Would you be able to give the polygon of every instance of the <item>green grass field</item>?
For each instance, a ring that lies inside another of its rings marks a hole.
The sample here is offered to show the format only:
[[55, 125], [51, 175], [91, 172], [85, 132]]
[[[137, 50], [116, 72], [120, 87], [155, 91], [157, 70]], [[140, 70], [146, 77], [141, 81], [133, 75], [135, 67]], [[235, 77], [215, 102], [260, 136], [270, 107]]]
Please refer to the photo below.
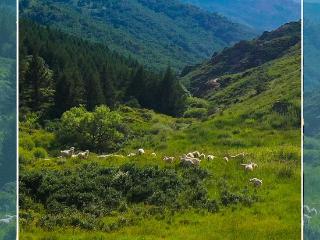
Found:
[[[289, 50], [287, 54], [280, 58], [240, 74], [228, 75], [231, 83], [225, 88], [208, 94], [205, 99], [209, 115], [198, 118], [174, 118], [143, 109], [136, 109], [122, 106], [114, 111], [121, 116], [120, 129], [126, 129], [123, 144], [112, 146], [116, 149], [113, 153], [122, 156], [112, 156], [104, 159], [98, 157], [98, 151], [93, 151], [87, 159], [58, 159], [59, 150], [72, 146], [82, 146], [75, 130], [67, 145], [62, 140], [57, 129], [65, 121], [62, 119], [39, 126], [31, 119], [20, 123], [20, 239], [118, 239], [122, 240], [137, 239], [209, 240], [214, 239], [275, 239], [301, 239], [301, 190], [300, 79], [300, 49], [298, 45]], [[213, 161], [203, 160], [199, 167], [186, 168], [179, 165], [179, 156], [195, 150], [216, 156]], [[115, 115], [109, 115], [108, 121], [96, 124], [94, 128], [85, 125], [88, 130], [88, 139], [92, 132], [99, 131]], [[251, 162], [258, 164], [258, 168], [251, 172], [245, 172], [241, 164]], [[248, 180], [254, 177], [264, 180], [260, 188], [253, 187]], [[257, 76], [262, 76], [267, 79], [261, 92], [257, 90]], [[147, 152], [143, 156], [127, 157], [128, 153], [135, 152], [141, 147]], [[230, 159], [228, 163], [222, 159], [242, 152], [246, 153], [244, 158]], [[162, 160], [164, 156], [174, 156], [176, 160], [171, 164], [167, 164]], [[122, 184], [117, 185], [118, 173], [126, 174]], [[73, 123], [78, 125], [81, 115]], [[157, 157], [152, 157], [151, 152], [156, 152]], [[95, 117], [89, 114], [88, 119]], [[111, 135], [118, 136], [111, 131]]]

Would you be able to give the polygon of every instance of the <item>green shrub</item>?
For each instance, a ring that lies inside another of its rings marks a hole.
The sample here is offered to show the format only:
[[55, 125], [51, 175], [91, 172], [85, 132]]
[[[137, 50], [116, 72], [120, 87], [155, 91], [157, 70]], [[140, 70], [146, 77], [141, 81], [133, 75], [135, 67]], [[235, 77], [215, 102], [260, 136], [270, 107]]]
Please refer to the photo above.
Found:
[[32, 152], [33, 156], [37, 159], [43, 159], [47, 157], [48, 155], [45, 149], [44, 149], [40, 147], [36, 147], [38, 148], [34, 148]]
[[202, 119], [206, 117], [207, 117], [208, 111], [207, 109], [203, 108], [191, 108], [184, 112], [183, 116], [186, 118], [195, 118]]
[[30, 136], [24, 135], [22, 135], [19, 139], [19, 147], [21, 147], [23, 149], [31, 151], [35, 146], [35, 144]]
[[21, 147], [19, 147], [19, 163], [24, 164], [30, 163], [34, 158], [34, 155], [33, 155], [32, 151], [27, 150]]

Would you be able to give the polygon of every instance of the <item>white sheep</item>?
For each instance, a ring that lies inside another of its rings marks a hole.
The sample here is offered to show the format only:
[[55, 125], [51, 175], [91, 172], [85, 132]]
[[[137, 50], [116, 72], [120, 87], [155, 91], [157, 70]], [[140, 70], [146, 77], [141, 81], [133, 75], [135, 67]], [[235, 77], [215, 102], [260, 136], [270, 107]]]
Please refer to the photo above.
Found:
[[254, 169], [254, 168], [258, 167], [258, 165], [254, 163], [250, 162], [252, 163], [246, 164], [242, 164], [240, 165], [244, 166], [245, 170], [248, 171], [253, 171]]
[[138, 154], [141, 155], [145, 154], [145, 150], [141, 148], [139, 149], [138, 150]]
[[215, 156], [211, 155], [208, 155], [207, 158], [207, 160], [211, 161], [214, 160]]
[[306, 214], [305, 213], [303, 217], [305, 224], [307, 224], [311, 221], [310, 220], [312, 217]]
[[197, 166], [199, 166], [201, 162], [201, 160], [196, 158], [192, 159], [193, 164]]
[[318, 214], [317, 209], [313, 208], [310, 210], [310, 214], [315, 215], [317, 215]]
[[251, 182], [255, 187], [259, 187], [262, 186], [262, 180], [261, 180], [257, 178], [253, 178], [248, 181]]
[[227, 162], [229, 161], [229, 158], [227, 157], [222, 158]]
[[173, 162], [175, 158], [173, 157], [169, 157], [165, 156], [163, 159], [163, 161], [165, 161], [167, 163], [172, 163]]
[[229, 156], [232, 158], [236, 158], [241, 156], [242, 157], [246, 156], [245, 155], [245, 153], [243, 152], [235, 155]]
[[201, 153], [203, 154], [200, 154], [199, 158], [203, 160], [206, 158], [205, 154]]
[[78, 158], [83, 159], [87, 159], [89, 156], [90, 151], [88, 150], [87, 150], [83, 152], [80, 152], [77, 154]]
[[199, 158], [201, 154], [200, 153], [199, 151], [195, 151], [192, 153], [195, 158]]
[[190, 152], [190, 153], [187, 154], [186, 157], [193, 158], [196, 156], [192, 155], [194, 154]]
[[73, 147], [69, 148], [71, 149], [65, 150], [60, 151], [61, 155], [61, 157], [67, 157], [68, 158], [73, 156], [71, 155], [74, 155], [75, 148]]
[[308, 205], [304, 205], [303, 208], [304, 212], [308, 214], [311, 212], [310, 207]]

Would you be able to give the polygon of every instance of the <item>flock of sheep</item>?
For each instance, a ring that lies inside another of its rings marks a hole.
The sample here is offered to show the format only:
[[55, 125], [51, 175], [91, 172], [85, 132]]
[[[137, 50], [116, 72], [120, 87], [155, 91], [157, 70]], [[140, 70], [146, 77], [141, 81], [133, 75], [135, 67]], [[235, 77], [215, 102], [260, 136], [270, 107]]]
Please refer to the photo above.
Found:
[[6, 215], [5, 218], [1, 219], [0, 220], [0, 224], [8, 224], [14, 220], [15, 218], [15, 216], [10, 215]]
[[307, 225], [308, 224], [313, 216], [319, 215], [318, 214], [318, 210], [315, 208], [311, 208], [307, 205], [304, 205], [303, 207], [304, 217], [303, 215], [304, 221]]
[[61, 156], [59, 157], [61, 158], [65, 157], [66, 158], [72, 158], [87, 159], [89, 156], [90, 151], [88, 150], [84, 151], [80, 151], [77, 153], [75, 153], [75, 149], [76, 148], [72, 147], [69, 149], [60, 151]]
[[[190, 152], [181, 156], [180, 157], [180, 161], [181, 165], [188, 166], [199, 166], [202, 160], [213, 161], [216, 157], [213, 155], [206, 155], [197, 151], [193, 151], [195, 152]], [[87, 159], [90, 153], [89, 150], [84, 151], [80, 151], [77, 153], [75, 153], [75, 148], [71, 147], [70, 149], [60, 151], [60, 158], [72, 158]], [[255, 171], [253, 170], [259, 166], [252, 162], [240, 165], [244, 167], [244, 171]], [[256, 187], [262, 186], [262, 180], [257, 178], [253, 178], [248, 181]], [[133, 157], [137, 155], [142, 155], [146, 154], [145, 149], [139, 148], [136, 153], [129, 153], [126, 157]], [[230, 157], [232, 159], [245, 156], [245, 153], [240, 153], [236, 155], [227, 156], [223, 158], [225, 162], [229, 162]], [[175, 161], [175, 157], [171, 157], [165, 156], [162, 160], [167, 163], [172, 163]], [[114, 157], [125, 157], [122, 155], [118, 155], [111, 154], [107, 155], [101, 155], [97, 158], [105, 158], [113, 156]], [[158, 155], [155, 152], [151, 153], [152, 158]]]
[[[198, 152], [200, 151], [193, 151], [195, 152], [190, 152], [181, 156], [180, 157], [180, 163], [185, 166], [199, 166], [202, 160], [206, 160], [211, 161], [217, 158], [213, 155], [206, 155], [203, 153]], [[242, 164], [240, 165], [244, 167], [245, 171], [252, 171], [259, 166], [255, 163], [251, 162], [246, 164]], [[251, 183], [256, 187], [258, 187], [262, 186], [262, 180], [257, 178], [253, 178], [248, 181]], [[229, 162], [229, 158], [233, 158], [244, 157], [246, 153], [239, 153], [239, 154], [226, 157], [222, 158], [227, 162]], [[131, 157], [138, 155], [142, 155], [145, 154], [145, 150], [141, 148], [137, 150], [137, 153], [131, 153], [126, 156]], [[175, 161], [175, 157], [164, 156], [163, 161], [167, 163], [172, 163]], [[154, 152], [150, 154], [154, 157], [158, 156]]]

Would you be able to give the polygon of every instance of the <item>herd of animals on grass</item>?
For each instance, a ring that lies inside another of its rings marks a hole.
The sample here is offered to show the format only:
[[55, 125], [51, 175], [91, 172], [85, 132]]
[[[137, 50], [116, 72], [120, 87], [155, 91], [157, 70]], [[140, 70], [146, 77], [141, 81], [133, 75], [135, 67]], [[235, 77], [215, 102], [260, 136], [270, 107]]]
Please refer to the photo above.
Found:
[[[213, 161], [217, 157], [210, 154], [207, 155], [198, 151], [194, 151], [180, 156], [180, 165], [185, 166], [192, 167], [192, 166], [196, 167], [200, 166], [202, 160]], [[90, 151], [88, 150], [75, 152], [75, 147], [70, 147], [70, 149], [62, 150], [60, 151], [61, 155], [57, 158], [71, 158], [88, 159]], [[239, 164], [244, 168], [245, 171], [252, 171], [259, 166], [256, 163], [251, 162], [247, 163], [243, 163]], [[229, 161], [229, 159], [244, 158], [246, 154], [243, 152], [235, 155], [226, 156], [222, 158], [227, 164]], [[139, 148], [136, 153], [133, 152], [128, 154], [127, 157], [133, 157], [143, 155], [147, 153], [143, 148]], [[248, 181], [254, 185], [252, 186], [258, 187], [262, 186], [262, 180], [257, 178], [252, 178]], [[174, 163], [176, 157], [172, 156], [164, 156], [163, 159], [164, 162], [170, 164]], [[123, 158], [126, 156], [120, 155], [107, 154], [109, 155], [99, 155], [98, 158], [105, 158], [114, 156]], [[153, 152], [151, 154], [152, 157], [157, 157], [157, 153]]]

